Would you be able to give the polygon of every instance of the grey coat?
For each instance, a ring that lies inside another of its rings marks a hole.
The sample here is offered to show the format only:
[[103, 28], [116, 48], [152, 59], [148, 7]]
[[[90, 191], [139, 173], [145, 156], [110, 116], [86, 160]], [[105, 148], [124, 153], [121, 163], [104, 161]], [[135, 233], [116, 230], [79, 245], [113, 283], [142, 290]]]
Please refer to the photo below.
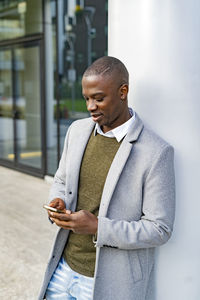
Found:
[[[136, 119], [134, 125], [123, 140], [109, 170], [102, 194], [98, 219], [98, 237], [96, 247], [96, 261], [94, 291], [93, 300], [150, 300], [154, 299], [153, 293], [154, 257], [155, 248], [167, 242], [171, 235], [174, 221], [175, 201], [175, 191], [173, 157], [173, 148], [162, 139], [145, 126], [136, 113]], [[88, 140], [95, 123], [89, 118], [76, 121], [72, 124], [67, 133], [63, 152], [59, 167], [56, 173], [50, 195], [50, 200], [56, 197], [64, 199], [67, 207], [73, 211], [76, 207], [79, 172], [82, 158]], [[41, 291], [38, 299], [43, 299], [49, 281], [60, 259], [68, 237], [68, 230], [60, 229], [57, 235], [46, 271]]]

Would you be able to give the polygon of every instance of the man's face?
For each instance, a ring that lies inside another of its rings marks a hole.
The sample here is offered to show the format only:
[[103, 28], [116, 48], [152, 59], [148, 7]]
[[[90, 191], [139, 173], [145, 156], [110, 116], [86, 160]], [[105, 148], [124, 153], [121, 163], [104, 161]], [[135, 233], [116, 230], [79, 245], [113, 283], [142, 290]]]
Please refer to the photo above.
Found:
[[120, 85], [116, 83], [117, 81], [107, 76], [95, 75], [88, 76], [84, 76], [82, 80], [82, 92], [86, 102], [87, 109], [90, 113], [94, 122], [97, 122], [101, 127], [104, 133], [111, 130], [120, 125], [124, 123], [127, 119], [127, 102], [122, 101], [123, 99], [126, 100], [128, 89], [127, 85]]

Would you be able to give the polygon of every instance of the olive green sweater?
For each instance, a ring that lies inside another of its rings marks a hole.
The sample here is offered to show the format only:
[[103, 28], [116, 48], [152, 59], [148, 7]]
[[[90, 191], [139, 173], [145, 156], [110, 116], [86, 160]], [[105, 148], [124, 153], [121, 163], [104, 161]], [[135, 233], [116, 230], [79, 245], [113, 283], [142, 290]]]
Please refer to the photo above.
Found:
[[[94, 131], [91, 135], [84, 154], [80, 170], [79, 185], [77, 206], [76, 211], [83, 210], [89, 211], [97, 216], [98, 214], [101, 197], [106, 177], [114, 157], [120, 145], [115, 138], [109, 138], [98, 134], [94, 137]], [[64, 251], [64, 257], [70, 267], [75, 271], [86, 276], [93, 277], [95, 265], [96, 249], [92, 240], [92, 235], [86, 235], [76, 234], [71, 231], [69, 235], [68, 241]]]

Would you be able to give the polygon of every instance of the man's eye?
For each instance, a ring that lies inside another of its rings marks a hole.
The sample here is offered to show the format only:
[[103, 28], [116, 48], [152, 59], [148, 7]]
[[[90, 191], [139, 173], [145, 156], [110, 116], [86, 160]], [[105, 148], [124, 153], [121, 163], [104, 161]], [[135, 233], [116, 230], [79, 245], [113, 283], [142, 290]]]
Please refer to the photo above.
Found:
[[95, 101], [100, 102], [104, 100], [104, 98], [97, 98], [99, 99], [95, 99]]

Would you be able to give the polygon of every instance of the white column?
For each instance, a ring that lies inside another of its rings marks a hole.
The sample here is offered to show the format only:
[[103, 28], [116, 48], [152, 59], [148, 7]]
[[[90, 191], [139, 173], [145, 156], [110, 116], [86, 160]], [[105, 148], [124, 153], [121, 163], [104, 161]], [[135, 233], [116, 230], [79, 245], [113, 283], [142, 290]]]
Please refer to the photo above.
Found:
[[157, 300], [200, 300], [199, 280], [200, 260], [200, 219], [199, 215], [200, 207], [200, 123], [199, 119], [200, 109], [200, 0], [170, 0], [166, 1], [154, 0], [109, 0], [109, 7], [108, 38], [109, 44], [108, 51], [109, 55], [116, 56], [124, 62], [130, 71], [130, 88], [129, 103], [152, 128], [165, 139], [175, 147], [175, 158], [177, 201], [176, 218], [173, 236], [169, 242], [158, 249], [156, 270]]
[[55, 132], [54, 125], [54, 83], [53, 56], [53, 38], [51, 14], [51, 4], [50, 0], [45, 0], [45, 21], [44, 25], [45, 35], [45, 64], [46, 68], [45, 72], [46, 76], [45, 80], [46, 80], [45, 84], [46, 100], [46, 121], [47, 131], [46, 129], [47, 137], [47, 149], [56, 145], [56, 140], [54, 136]]

